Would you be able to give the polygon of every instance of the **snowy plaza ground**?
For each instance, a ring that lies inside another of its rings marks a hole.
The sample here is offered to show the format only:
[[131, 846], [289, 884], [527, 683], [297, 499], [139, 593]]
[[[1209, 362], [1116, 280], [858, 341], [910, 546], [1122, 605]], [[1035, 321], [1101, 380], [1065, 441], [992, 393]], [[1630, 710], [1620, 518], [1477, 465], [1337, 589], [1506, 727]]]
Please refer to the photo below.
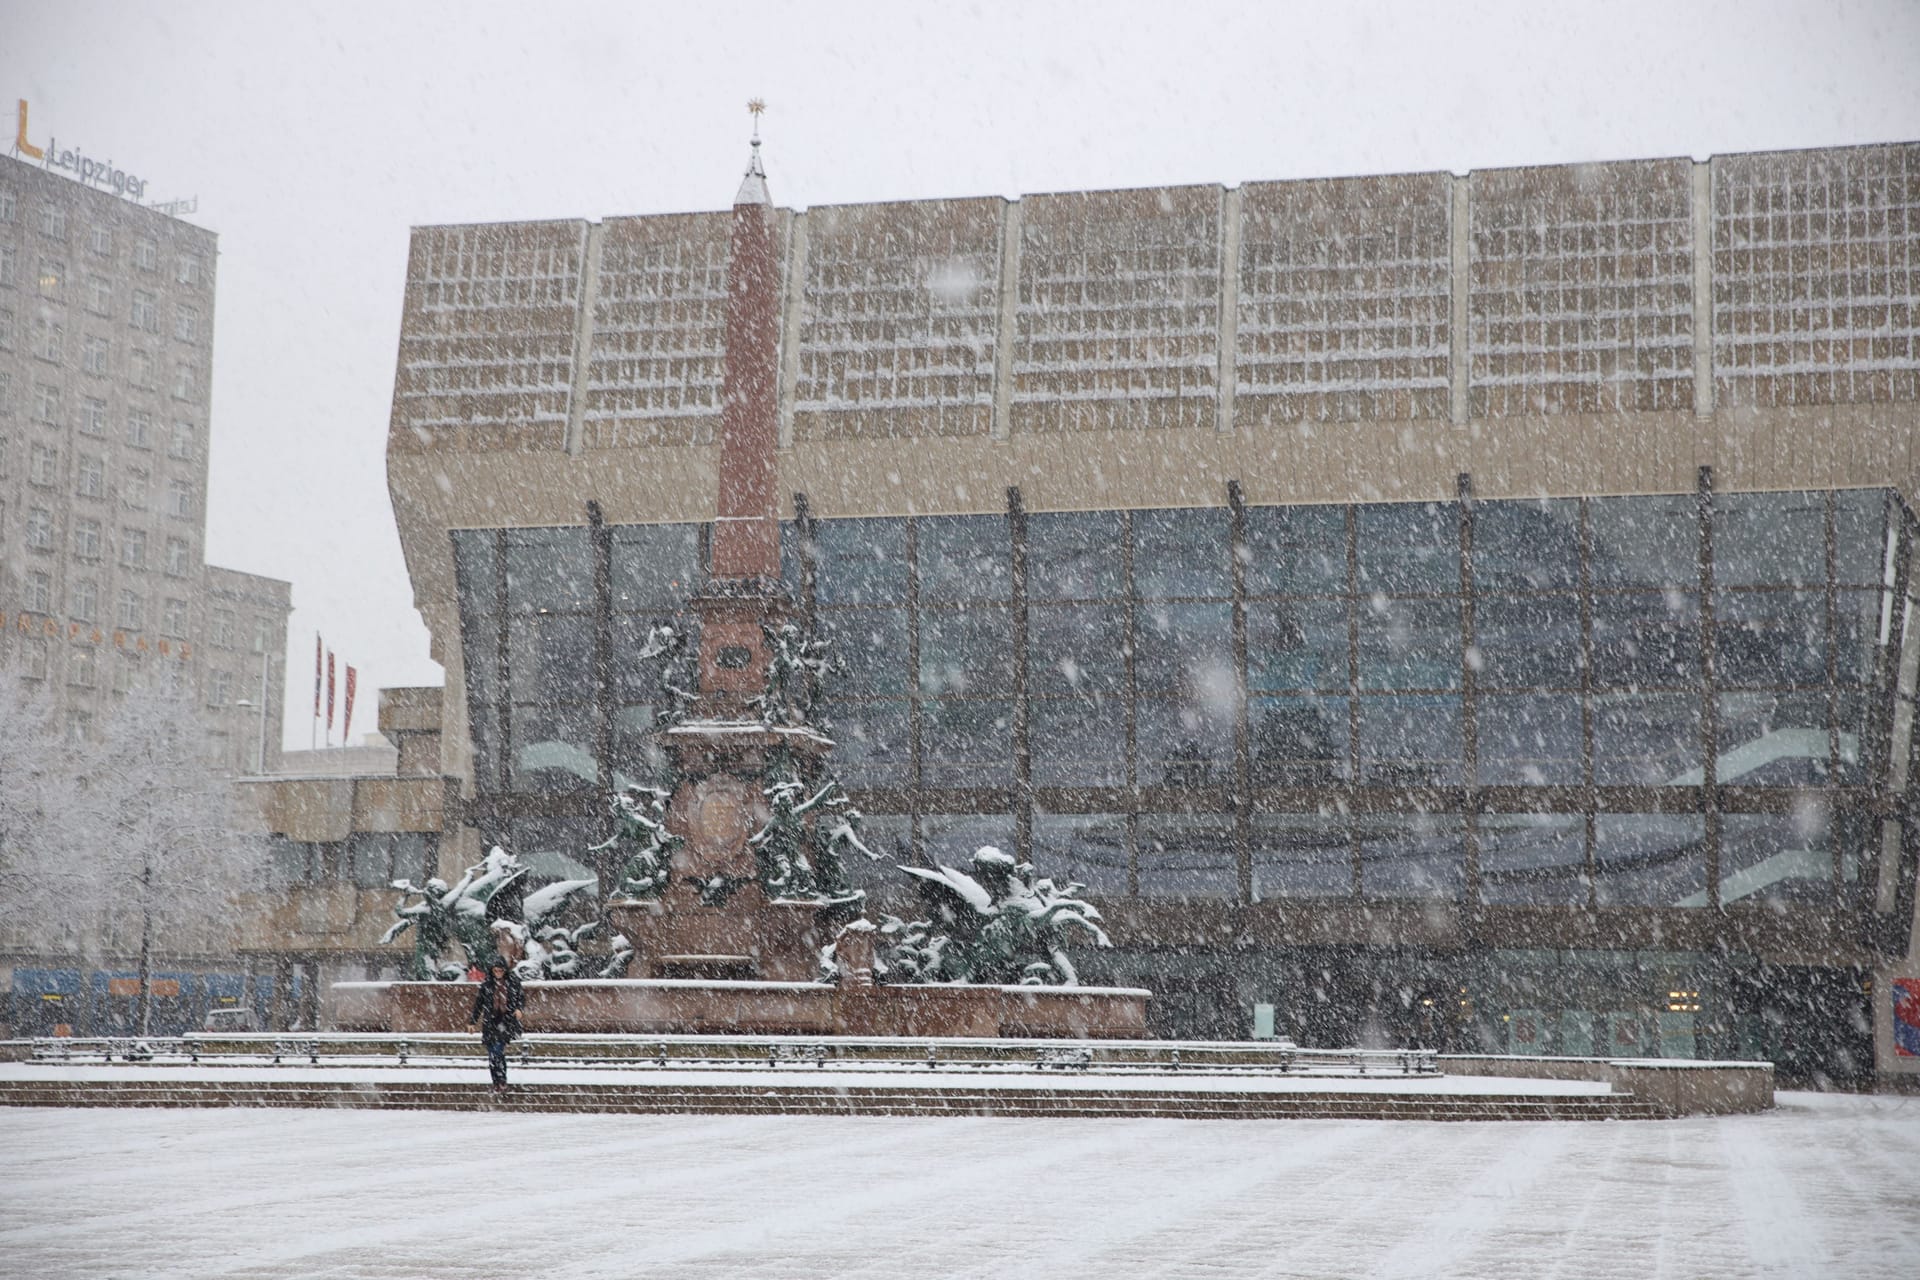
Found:
[[612, 1116], [213, 1110], [0, 1110], [0, 1274], [39, 1277], [893, 1277], [902, 1276], [1403, 1277], [1912, 1277], [1920, 1273], [1920, 1098], [1784, 1094], [1771, 1114], [1673, 1121], [1585, 1123], [915, 1119]]

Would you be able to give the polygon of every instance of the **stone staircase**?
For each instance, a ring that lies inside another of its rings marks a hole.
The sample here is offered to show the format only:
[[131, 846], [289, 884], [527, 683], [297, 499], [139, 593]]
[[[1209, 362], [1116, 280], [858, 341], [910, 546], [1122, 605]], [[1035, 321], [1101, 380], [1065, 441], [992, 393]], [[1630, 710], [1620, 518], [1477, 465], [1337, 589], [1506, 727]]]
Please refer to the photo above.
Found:
[[128, 1079], [88, 1081], [0, 1080], [0, 1105], [47, 1107], [293, 1107], [547, 1113], [718, 1115], [957, 1116], [1061, 1118], [1513, 1120], [1658, 1119], [1664, 1114], [1650, 1103], [1626, 1094], [1567, 1096], [1314, 1091], [1286, 1092], [1021, 1087], [1017, 1085], [973, 1085], [933, 1080], [840, 1087], [804, 1083], [702, 1084], [517, 1084], [498, 1094], [483, 1082], [185, 1081]]

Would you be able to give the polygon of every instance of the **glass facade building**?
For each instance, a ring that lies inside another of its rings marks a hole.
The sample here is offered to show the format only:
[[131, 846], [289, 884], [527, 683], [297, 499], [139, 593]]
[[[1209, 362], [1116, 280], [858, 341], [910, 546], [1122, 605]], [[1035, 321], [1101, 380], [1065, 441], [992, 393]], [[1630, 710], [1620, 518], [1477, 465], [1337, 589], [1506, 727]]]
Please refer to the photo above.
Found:
[[[1913, 883], [1896, 818], [1910, 754], [1914, 662], [1905, 661], [1910, 513], [1889, 489], [1721, 494], [1676, 495], [1306, 506], [1245, 506], [1231, 486], [1215, 507], [1026, 513], [1016, 491], [995, 515], [798, 520], [785, 528], [784, 570], [800, 607], [833, 643], [826, 709], [841, 774], [868, 815], [869, 842], [901, 861], [956, 861], [986, 841], [1026, 850], [1051, 874], [1081, 880], [1110, 914], [1176, 944], [1222, 930], [1260, 947], [1337, 946], [1390, 919], [1399, 944], [1449, 949], [1447, 1005], [1471, 1010], [1481, 987], [1608, 970], [1561, 948], [1650, 957], [1651, 990], [1698, 993], [1703, 955], [1750, 954], [1782, 930], [1867, 931]], [[683, 602], [702, 579], [706, 528], [690, 525], [454, 530], [478, 825], [486, 836], [565, 851], [596, 843], [610, 786], [655, 775], [656, 672], [638, 655], [651, 625], [693, 626]], [[1500, 997], [1503, 1036], [1518, 1008], [1530, 1033], [1574, 1051], [1597, 1034], [1518, 994]], [[1641, 1009], [1618, 1043], [1648, 1048], [1666, 1008]], [[865, 873], [882, 896], [899, 877], [884, 866]]]

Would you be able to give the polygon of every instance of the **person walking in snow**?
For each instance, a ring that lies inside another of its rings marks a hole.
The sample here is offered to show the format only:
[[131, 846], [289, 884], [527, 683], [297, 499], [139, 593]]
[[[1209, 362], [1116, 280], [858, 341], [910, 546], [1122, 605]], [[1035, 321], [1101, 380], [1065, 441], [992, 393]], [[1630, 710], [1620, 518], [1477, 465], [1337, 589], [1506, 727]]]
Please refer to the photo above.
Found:
[[525, 994], [521, 979], [511, 971], [505, 961], [495, 957], [477, 991], [469, 1026], [480, 1025], [483, 1044], [487, 1050], [492, 1084], [496, 1090], [504, 1089], [506, 1082], [506, 1051], [508, 1043], [524, 1034], [519, 1015], [524, 1006]]

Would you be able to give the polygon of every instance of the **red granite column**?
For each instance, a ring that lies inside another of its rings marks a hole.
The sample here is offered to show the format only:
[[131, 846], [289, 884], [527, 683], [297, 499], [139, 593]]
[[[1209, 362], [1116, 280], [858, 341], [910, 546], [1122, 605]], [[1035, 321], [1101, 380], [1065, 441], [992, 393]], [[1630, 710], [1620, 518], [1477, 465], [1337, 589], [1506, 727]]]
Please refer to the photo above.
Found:
[[725, 336], [726, 346], [717, 522], [713, 539], [712, 572], [716, 579], [778, 581], [780, 574], [776, 481], [779, 284], [773, 237], [773, 213], [755, 140], [752, 162], [733, 207]]

